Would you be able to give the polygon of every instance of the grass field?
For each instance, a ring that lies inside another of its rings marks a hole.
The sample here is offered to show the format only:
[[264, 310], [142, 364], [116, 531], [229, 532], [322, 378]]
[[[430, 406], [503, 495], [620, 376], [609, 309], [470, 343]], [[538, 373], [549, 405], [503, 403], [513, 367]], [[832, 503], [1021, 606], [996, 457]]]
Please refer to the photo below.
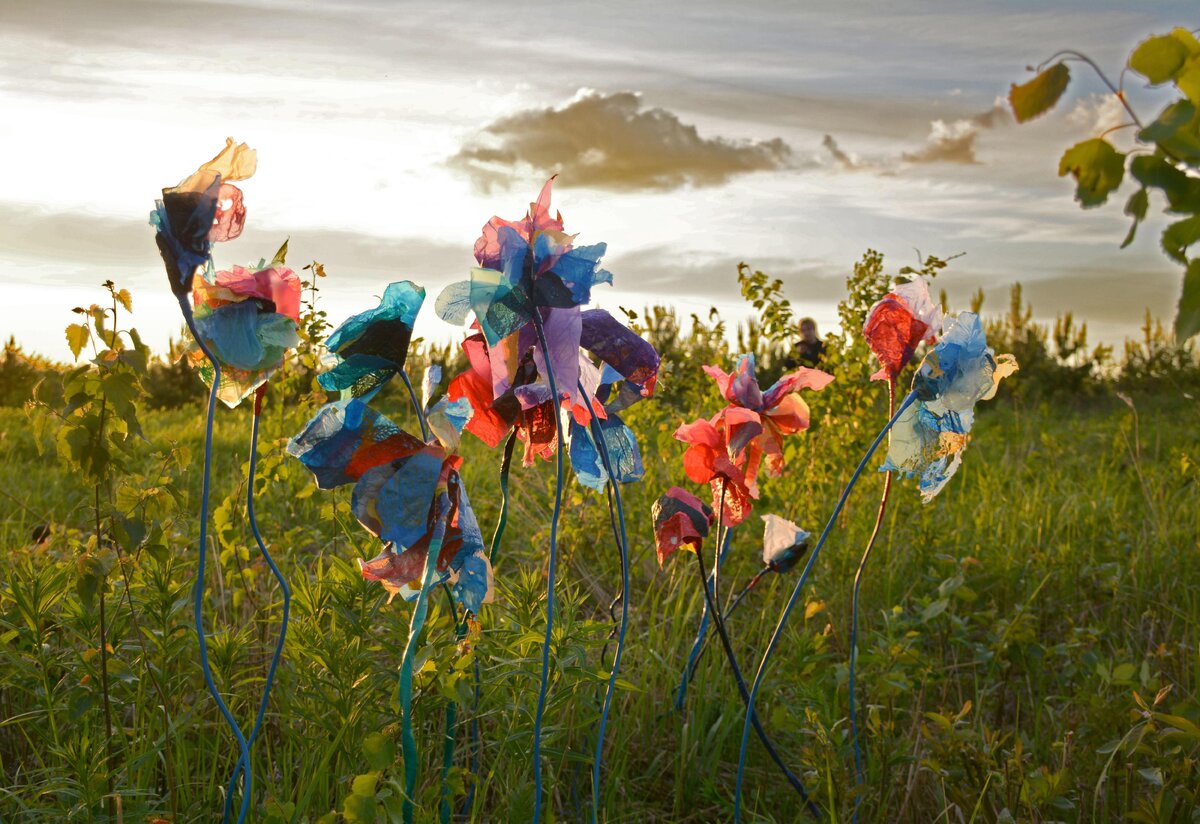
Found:
[[[1002, 396], [981, 417], [963, 469], [934, 504], [922, 507], [912, 482], [899, 483], [864, 587], [860, 663], [867, 779], [861, 802], [864, 821], [1200, 821], [1200, 564], [1200, 448], [1195, 401], [1182, 396], [1134, 397], [1135, 411], [1111, 397], [1078, 407], [1020, 407]], [[80, 593], [79, 549], [92, 524], [92, 491], [37, 448], [23, 413], [0, 409], [0, 536], [0, 821], [216, 821], [237, 750], [201, 680], [189, 598], [194, 571], [202, 424], [200, 408], [144, 415], [149, 443], [139, 470], [180, 486], [178, 500], [142, 485], [164, 534], [132, 556], [122, 552], [106, 576], [113, 739], [107, 755], [96, 610]], [[354, 559], [377, 552], [349, 513], [347, 492], [322, 493], [280, 447], [306, 415], [268, 403], [264, 427], [259, 523], [295, 590], [286, 653], [255, 760], [254, 821], [388, 820], [401, 787], [394, 691], [410, 608], [360, 579]], [[633, 561], [632, 622], [609, 732], [601, 821], [721, 821], [729, 818], [743, 712], [735, 687], [715, 644], [702, 662], [682, 715], [673, 709], [674, 690], [696, 628], [701, 597], [691, 556], [677, 556], [659, 571], [649, 517], [650, 502], [668, 486], [685, 482], [672, 431], [683, 417], [668, 398], [630, 412], [648, 466], [645, 480], [624, 490]], [[544, 619], [544, 577], [553, 465], [513, 469], [513, 514], [495, 567], [498, 592], [466, 657], [456, 644], [444, 601], [436, 598], [418, 664], [417, 739], [422, 752], [420, 815], [436, 818], [446, 703], [462, 701], [454, 785], [461, 806], [471, 769], [468, 724], [477, 717], [482, 738], [471, 821], [525, 821], [532, 803], [531, 724]], [[847, 721], [847, 636], [850, 583], [877, 505], [882, 475], [861, 484], [813, 573], [803, 614], [791, 623], [758, 705], [767, 727], [832, 820], [848, 819], [854, 785]], [[591, 754], [606, 668], [599, 661], [619, 572], [603, 499], [570, 484], [563, 524], [559, 619], [543, 747], [554, 820], [582, 820], [590, 809]], [[279, 595], [241, 520], [248, 414], [218, 413], [214, 540], [207, 614], [217, 681], [240, 719], [251, 719], [278, 624]], [[760, 514], [775, 512], [817, 531], [859, 453], [848, 447], [871, 436], [882, 419], [823, 421], [820, 396], [811, 396], [815, 427], [788, 444], [788, 475], [765, 482], [755, 516], [736, 532], [722, 594], [742, 584], [759, 566]], [[771, 575], [729, 623], [745, 667], [752, 670], [794, 579]], [[801, 808], [753, 740], [746, 798], [753, 821], [800, 821]], [[468, 437], [464, 475], [486, 535], [498, 511], [497, 456]], [[480, 703], [471, 713], [470, 655], [482, 664]], [[53, 524], [44, 544], [29, 540], [36, 524]], [[120, 804], [104, 804], [109, 773]], [[114, 489], [118, 507], [138, 490]]]

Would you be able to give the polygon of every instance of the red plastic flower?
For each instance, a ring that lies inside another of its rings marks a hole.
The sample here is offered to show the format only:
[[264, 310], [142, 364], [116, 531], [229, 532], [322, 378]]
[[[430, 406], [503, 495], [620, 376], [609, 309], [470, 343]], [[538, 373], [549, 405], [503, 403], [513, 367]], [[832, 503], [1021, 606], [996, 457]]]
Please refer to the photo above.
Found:
[[864, 324], [863, 333], [871, 349], [881, 364], [881, 368], [871, 376], [872, 380], [894, 380], [908, 363], [921, 342], [934, 342], [941, 329], [943, 313], [940, 306], [930, 299], [927, 282], [920, 277], [910, 282], [898, 285], [872, 307]]
[[688, 491], [678, 487], [672, 487], [656, 501], [652, 508], [657, 554], [661, 567], [670, 556], [678, 550], [699, 551], [713, 521], [713, 510]]

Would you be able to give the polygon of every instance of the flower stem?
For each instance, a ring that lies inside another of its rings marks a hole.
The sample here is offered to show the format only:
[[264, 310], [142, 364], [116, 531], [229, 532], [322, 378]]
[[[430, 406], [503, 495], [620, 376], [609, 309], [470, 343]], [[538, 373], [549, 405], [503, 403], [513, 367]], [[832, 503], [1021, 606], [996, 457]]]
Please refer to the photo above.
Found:
[[771, 658], [781, 638], [789, 616], [795, 605], [820, 552], [857, 481], [872, 456], [897, 420], [917, 398], [915, 392], [906, 396], [898, 409], [871, 444], [846, 485], [784, 608], [763, 656], [750, 690], [739, 755], [735, 792], [734, 818], [735, 822], [741, 821], [741, 803], [749, 736], [754, 710], [754, 703]]
[[[864, 780], [861, 749], [859, 744], [856, 705], [856, 681], [857, 641], [860, 589], [863, 574], [886, 513], [892, 482], [892, 472], [886, 472], [880, 503], [875, 522], [855, 575], [853, 586], [852, 600], [849, 667], [849, 707], [851, 727], [851, 735], [855, 764], [856, 788], [854, 799], [853, 822], [857, 824]], [[888, 381], [888, 412], [889, 420], [895, 413], [895, 377]]]

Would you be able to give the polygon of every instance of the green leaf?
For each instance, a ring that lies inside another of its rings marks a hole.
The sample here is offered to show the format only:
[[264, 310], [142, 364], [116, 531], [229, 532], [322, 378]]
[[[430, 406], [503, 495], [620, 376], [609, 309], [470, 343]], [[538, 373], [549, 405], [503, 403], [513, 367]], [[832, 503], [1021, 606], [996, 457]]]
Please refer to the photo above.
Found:
[[286, 259], [290, 237], [284, 241], [275, 254], [271, 261], [271, 266], [282, 265], [286, 263]]
[[1125, 155], [1116, 151], [1105, 139], [1093, 138], [1077, 144], [1066, 151], [1060, 161], [1059, 176], [1070, 174], [1077, 180], [1076, 198], [1085, 209], [1105, 204], [1109, 194], [1119, 186], [1123, 178]]
[[365, 737], [362, 744], [362, 750], [372, 770], [381, 771], [392, 764], [395, 760], [396, 750], [395, 742], [392, 738], [376, 731]]
[[1130, 56], [1129, 67], [1147, 78], [1151, 84], [1160, 84], [1171, 80], [1182, 67], [1190, 55], [1187, 47], [1178, 39], [1170, 35], [1159, 35], [1151, 37], [1139, 44]]
[[1119, 665], [1114, 668], [1112, 672], [1112, 679], [1117, 682], [1130, 682], [1133, 678], [1136, 672], [1136, 665], [1127, 662]]
[[1177, 261], [1186, 264], [1187, 260], [1185, 252], [1188, 247], [1200, 240], [1200, 214], [1174, 223], [1167, 227], [1162, 234], [1162, 246], [1167, 255]]
[[1136, 191], [1129, 199], [1124, 210], [1125, 214], [1134, 220], [1120, 248], [1125, 248], [1133, 242], [1139, 223], [1144, 220], [1148, 207], [1149, 202], [1147, 189], [1143, 186]]
[[1189, 177], [1183, 172], [1170, 163], [1161, 155], [1141, 155], [1130, 161], [1130, 174], [1145, 187], [1161, 189], [1167, 199], [1171, 211], [1194, 212], [1200, 205], [1200, 181]]
[[1186, 340], [1200, 333], [1200, 258], [1190, 263], [1185, 273], [1182, 290], [1178, 306], [1175, 322], [1175, 332], [1177, 341], [1181, 343]]
[[1053, 108], [1064, 92], [1070, 80], [1070, 70], [1064, 63], [1057, 63], [1039, 74], [1028, 82], [1019, 86], [1013, 83], [1010, 89], [1009, 99], [1015, 118], [1020, 123], [1028, 122]]
[[1193, 58], [1179, 73], [1176, 79], [1176, 85], [1193, 104], [1200, 104], [1200, 59]]
[[121, 289], [113, 293], [116, 300], [124, 307], [127, 312], [132, 312], [132, 300], [130, 292], [126, 289]]
[[109, 373], [101, 379], [101, 391], [113, 406], [117, 414], [122, 417], [127, 417], [131, 412], [135, 411], [134, 402], [140, 394], [140, 389], [137, 383], [136, 375], [130, 372], [124, 371]]
[[1155, 120], [1139, 132], [1138, 139], [1147, 143], [1157, 143], [1161, 150], [1178, 159], [1186, 161], [1200, 160], [1200, 112], [1195, 105], [1187, 100], [1179, 100], [1165, 108]]
[[89, 339], [89, 327], [85, 324], [70, 324], [65, 328], [67, 342], [76, 361], [86, 345]]

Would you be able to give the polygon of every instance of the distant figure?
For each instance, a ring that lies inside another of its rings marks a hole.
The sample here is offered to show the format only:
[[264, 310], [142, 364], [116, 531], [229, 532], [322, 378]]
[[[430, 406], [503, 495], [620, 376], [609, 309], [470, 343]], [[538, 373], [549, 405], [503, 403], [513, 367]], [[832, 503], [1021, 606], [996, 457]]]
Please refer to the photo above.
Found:
[[805, 317], [800, 322], [799, 326], [801, 338], [795, 347], [793, 358], [796, 364], [809, 367], [817, 367], [823, 359], [825, 352], [825, 344], [818, 334], [816, 322], [812, 317]]

